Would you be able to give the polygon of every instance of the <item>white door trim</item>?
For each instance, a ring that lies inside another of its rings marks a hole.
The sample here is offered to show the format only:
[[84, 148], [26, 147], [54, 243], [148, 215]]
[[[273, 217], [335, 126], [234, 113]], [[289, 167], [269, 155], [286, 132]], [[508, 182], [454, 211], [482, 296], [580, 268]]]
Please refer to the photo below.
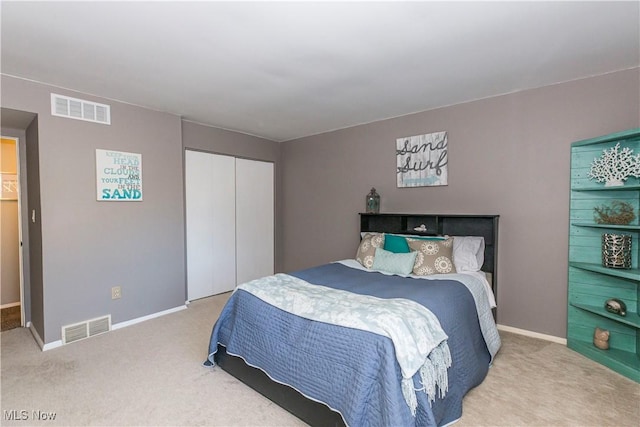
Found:
[[[20, 161], [20, 149], [19, 138], [15, 137], [5, 136], [0, 136], [1, 139], [13, 140], [15, 142], [16, 160], [17, 184], [18, 188], [17, 213], [18, 222], [19, 262], [19, 287], [20, 299], [19, 303], [21, 307], [21, 326], [25, 325], [25, 310], [23, 302], [24, 300], [24, 285], [23, 256], [23, 227], [21, 214], [22, 212], [22, 194], [20, 182], [21, 178]], [[6, 304], [1, 308], [18, 305], [13, 303], [11, 304]]]

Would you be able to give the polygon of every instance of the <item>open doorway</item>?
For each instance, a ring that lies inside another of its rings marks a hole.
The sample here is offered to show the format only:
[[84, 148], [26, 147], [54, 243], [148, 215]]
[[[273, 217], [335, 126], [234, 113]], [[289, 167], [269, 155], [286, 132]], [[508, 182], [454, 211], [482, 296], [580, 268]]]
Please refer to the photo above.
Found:
[[[16, 170], [18, 177], [18, 201], [8, 202], [1, 202], [6, 205], [13, 203], [18, 205], [20, 212], [18, 222], [19, 227], [18, 236], [20, 266], [18, 270], [22, 284], [20, 288], [20, 305], [21, 316], [20, 325], [30, 328], [37, 340], [44, 334], [43, 286], [42, 279], [42, 237], [39, 216], [37, 221], [35, 214], [40, 212], [38, 121], [37, 113], [15, 110], [2, 107], [0, 111], [0, 136], [17, 141], [16, 157], [7, 154], [7, 158], [17, 158]], [[2, 274], [5, 268], [5, 257], [2, 257]]]
[[22, 249], [20, 195], [19, 143], [17, 138], [1, 136], [0, 163], [0, 223], [1, 227], [0, 236], [0, 254], [2, 269], [0, 276], [0, 306], [1, 332], [22, 326], [24, 322], [22, 290], [23, 290]]

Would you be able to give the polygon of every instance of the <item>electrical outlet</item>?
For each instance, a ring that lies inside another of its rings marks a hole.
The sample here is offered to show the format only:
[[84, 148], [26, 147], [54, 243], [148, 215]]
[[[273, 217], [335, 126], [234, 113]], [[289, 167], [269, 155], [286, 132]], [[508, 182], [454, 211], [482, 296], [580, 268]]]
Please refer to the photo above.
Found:
[[114, 286], [116, 287], [112, 287], [111, 293], [112, 295], [112, 299], [118, 299], [122, 297], [121, 288], [120, 286]]

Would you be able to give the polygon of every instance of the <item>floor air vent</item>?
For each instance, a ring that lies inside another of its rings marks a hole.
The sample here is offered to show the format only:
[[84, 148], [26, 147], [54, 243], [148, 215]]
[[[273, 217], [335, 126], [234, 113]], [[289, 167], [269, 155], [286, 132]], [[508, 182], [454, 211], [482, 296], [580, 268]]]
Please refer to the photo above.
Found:
[[66, 344], [93, 336], [106, 332], [111, 331], [111, 316], [107, 315], [102, 317], [62, 327], [62, 340], [63, 344]]
[[110, 106], [93, 102], [51, 93], [51, 111], [52, 115], [62, 117], [81, 120], [110, 125]]

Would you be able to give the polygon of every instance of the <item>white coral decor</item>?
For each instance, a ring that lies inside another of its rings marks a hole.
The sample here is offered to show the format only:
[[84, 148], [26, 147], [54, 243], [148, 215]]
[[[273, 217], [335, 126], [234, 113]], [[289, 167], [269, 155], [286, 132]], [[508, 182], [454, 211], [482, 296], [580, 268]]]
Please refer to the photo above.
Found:
[[605, 187], [616, 186], [623, 186], [624, 182], [629, 176], [640, 177], [640, 154], [633, 156], [633, 150], [627, 147], [620, 150], [620, 143], [617, 143], [614, 147], [609, 150], [603, 150], [603, 154], [600, 158], [596, 158], [592, 163], [588, 178], [597, 180], [599, 182], [605, 182]]

